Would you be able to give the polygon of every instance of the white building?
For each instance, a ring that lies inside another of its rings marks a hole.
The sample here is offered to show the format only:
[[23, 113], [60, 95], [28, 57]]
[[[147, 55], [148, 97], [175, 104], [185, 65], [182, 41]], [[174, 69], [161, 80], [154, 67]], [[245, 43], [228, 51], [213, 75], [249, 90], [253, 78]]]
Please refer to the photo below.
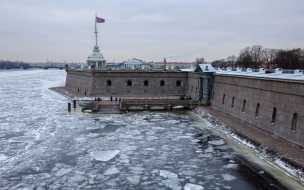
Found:
[[144, 63], [144, 61], [134, 58], [129, 60], [128, 60], [124, 62], [123, 61], [123, 66], [126, 68], [140, 68]]
[[87, 62], [88, 66], [91, 67], [93, 64], [95, 67], [96, 68], [100, 68], [105, 67], [105, 65], [106, 61], [101, 53], [100, 54], [99, 46], [95, 45], [93, 51], [89, 57], [88, 55]]

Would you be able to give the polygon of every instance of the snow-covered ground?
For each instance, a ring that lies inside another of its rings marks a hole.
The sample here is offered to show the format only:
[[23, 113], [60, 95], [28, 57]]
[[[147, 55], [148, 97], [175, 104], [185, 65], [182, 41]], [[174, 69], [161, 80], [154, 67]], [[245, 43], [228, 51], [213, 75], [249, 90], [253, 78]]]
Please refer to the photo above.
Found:
[[65, 71], [57, 70], [17, 70], [15, 71], [0, 71], [0, 176], [0, 189], [141, 189], [182, 189], [189, 190], [212, 189], [267, 189], [273, 181], [266, 181], [262, 174], [251, 170], [232, 149], [227, 141], [208, 129], [210, 125], [195, 121], [190, 115], [161, 112], [137, 112], [119, 115], [96, 115], [77, 112], [67, 113], [67, 103], [71, 101], [48, 89], [50, 87], [63, 86], [65, 81]]

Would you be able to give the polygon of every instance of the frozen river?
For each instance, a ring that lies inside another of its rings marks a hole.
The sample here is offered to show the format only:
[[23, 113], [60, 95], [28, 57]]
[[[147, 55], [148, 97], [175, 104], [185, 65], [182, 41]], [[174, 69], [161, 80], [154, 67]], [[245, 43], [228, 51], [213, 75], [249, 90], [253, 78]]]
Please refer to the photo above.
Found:
[[14, 71], [0, 71], [0, 189], [145, 189], [182, 189], [189, 190], [212, 189], [277, 189], [280, 185], [274, 182], [272, 178], [264, 179], [261, 174], [253, 172], [242, 160], [240, 155], [236, 154], [226, 141], [208, 129], [207, 125], [195, 119], [188, 114], [159, 112], [138, 112], [119, 115], [101, 115], [69, 114], [67, 110], [67, 103], [71, 101], [48, 89], [49, 87], [64, 86], [66, 72], [62, 70], [16, 70]]

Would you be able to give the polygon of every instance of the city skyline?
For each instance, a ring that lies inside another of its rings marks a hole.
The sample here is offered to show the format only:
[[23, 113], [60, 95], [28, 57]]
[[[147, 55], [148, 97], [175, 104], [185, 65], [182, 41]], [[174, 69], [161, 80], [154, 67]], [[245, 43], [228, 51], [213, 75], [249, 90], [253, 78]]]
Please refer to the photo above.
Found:
[[304, 4], [301, 0], [283, 1], [261, 1], [247, 2], [239, 0], [225, 1], [205, 1], [195, 0], [187, 1], [170, 0], [165, 2], [161, 1], [144, 1], [135, 0], [127, 1], [117, 0], [109, 2], [90, 1], [85, 3], [81, 1], [54, 1], [44, 2], [33, 0], [27, 1], [15, 0], [7, 2], [1, 2], [0, 11], [1, 11], [0, 20], [2, 24], [0, 28], [1, 47], [0, 52], [0, 60], [39, 62], [51, 61], [60, 62], [67, 60], [67, 62], [84, 62], [91, 53], [95, 44], [94, 33], [94, 21], [95, 16], [105, 19], [105, 23], [98, 23], [98, 44], [105, 59], [109, 62], [119, 62], [134, 58], [146, 61], [160, 62], [167, 57], [167, 61], [192, 62], [197, 58], [204, 57], [207, 62], [225, 58], [231, 55], [238, 55], [241, 49], [254, 45], [278, 49], [303, 48], [304, 26], [300, 23], [304, 18], [304, 14], [301, 9]]

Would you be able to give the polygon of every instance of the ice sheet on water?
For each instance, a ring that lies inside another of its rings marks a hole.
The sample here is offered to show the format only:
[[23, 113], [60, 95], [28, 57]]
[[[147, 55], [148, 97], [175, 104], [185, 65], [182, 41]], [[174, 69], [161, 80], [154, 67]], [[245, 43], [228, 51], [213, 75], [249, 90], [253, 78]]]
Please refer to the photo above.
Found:
[[8, 157], [6, 155], [2, 154], [0, 154], [0, 161], [6, 160]]
[[205, 148], [205, 153], [209, 153], [214, 152], [214, 150], [212, 146], [208, 147], [206, 150]]
[[173, 124], [180, 123], [180, 121], [178, 120], [167, 120], [165, 121], [164, 122], [164, 123]]
[[217, 145], [217, 146], [225, 144], [225, 141], [221, 139], [216, 140], [208, 141], [208, 143], [213, 145]]
[[73, 170], [71, 169], [73, 168], [61, 168], [55, 175], [58, 177], [62, 177], [63, 176]]
[[229, 169], [227, 168], [236, 169], [238, 168], [238, 164], [231, 164], [233, 163], [225, 165], [224, 164], [223, 168], [226, 168]]
[[137, 175], [133, 176], [127, 177], [127, 179], [131, 184], [135, 185], [139, 184], [140, 180], [140, 176], [135, 176]]
[[221, 174], [224, 180], [227, 181], [231, 181], [236, 179], [237, 178], [229, 174]]
[[111, 175], [116, 174], [120, 172], [120, 170], [115, 167], [114, 168], [113, 166], [109, 168], [102, 174], [107, 175]]
[[168, 179], [166, 180], [162, 180], [162, 183], [167, 187], [173, 190], [181, 190], [182, 188], [182, 186], [181, 186], [179, 181], [176, 179]]
[[140, 131], [136, 129], [134, 130], [130, 130], [126, 132], [126, 134], [133, 135], [139, 135], [140, 133]]
[[163, 170], [159, 170], [159, 172], [160, 176], [171, 179], [177, 179], [178, 177], [178, 175], [169, 171]]
[[128, 168], [133, 171], [143, 171], [146, 170], [142, 167], [138, 166], [132, 167], [134, 166]]
[[91, 157], [92, 157], [96, 160], [101, 161], [108, 161], [116, 156], [120, 151], [118, 150], [111, 150], [107, 151], [98, 151], [92, 152], [90, 153]]
[[17, 142], [27, 142], [31, 141], [35, 139], [34, 137], [25, 136], [21, 136], [19, 137], [15, 137], [10, 139], [10, 141]]
[[207, 180], [211, 180], [215, 178], [214, 175], [206, 175], [203, 177]]
[[148, 141], [156, 140], [159, 139], [159, 138], [155, 136], [149, 136], [145, 139]]
[[183, 189], [186, 190], [203, 190], [204, 188], [202, 186], [190, 183], [187, 183], [184, 187]]

